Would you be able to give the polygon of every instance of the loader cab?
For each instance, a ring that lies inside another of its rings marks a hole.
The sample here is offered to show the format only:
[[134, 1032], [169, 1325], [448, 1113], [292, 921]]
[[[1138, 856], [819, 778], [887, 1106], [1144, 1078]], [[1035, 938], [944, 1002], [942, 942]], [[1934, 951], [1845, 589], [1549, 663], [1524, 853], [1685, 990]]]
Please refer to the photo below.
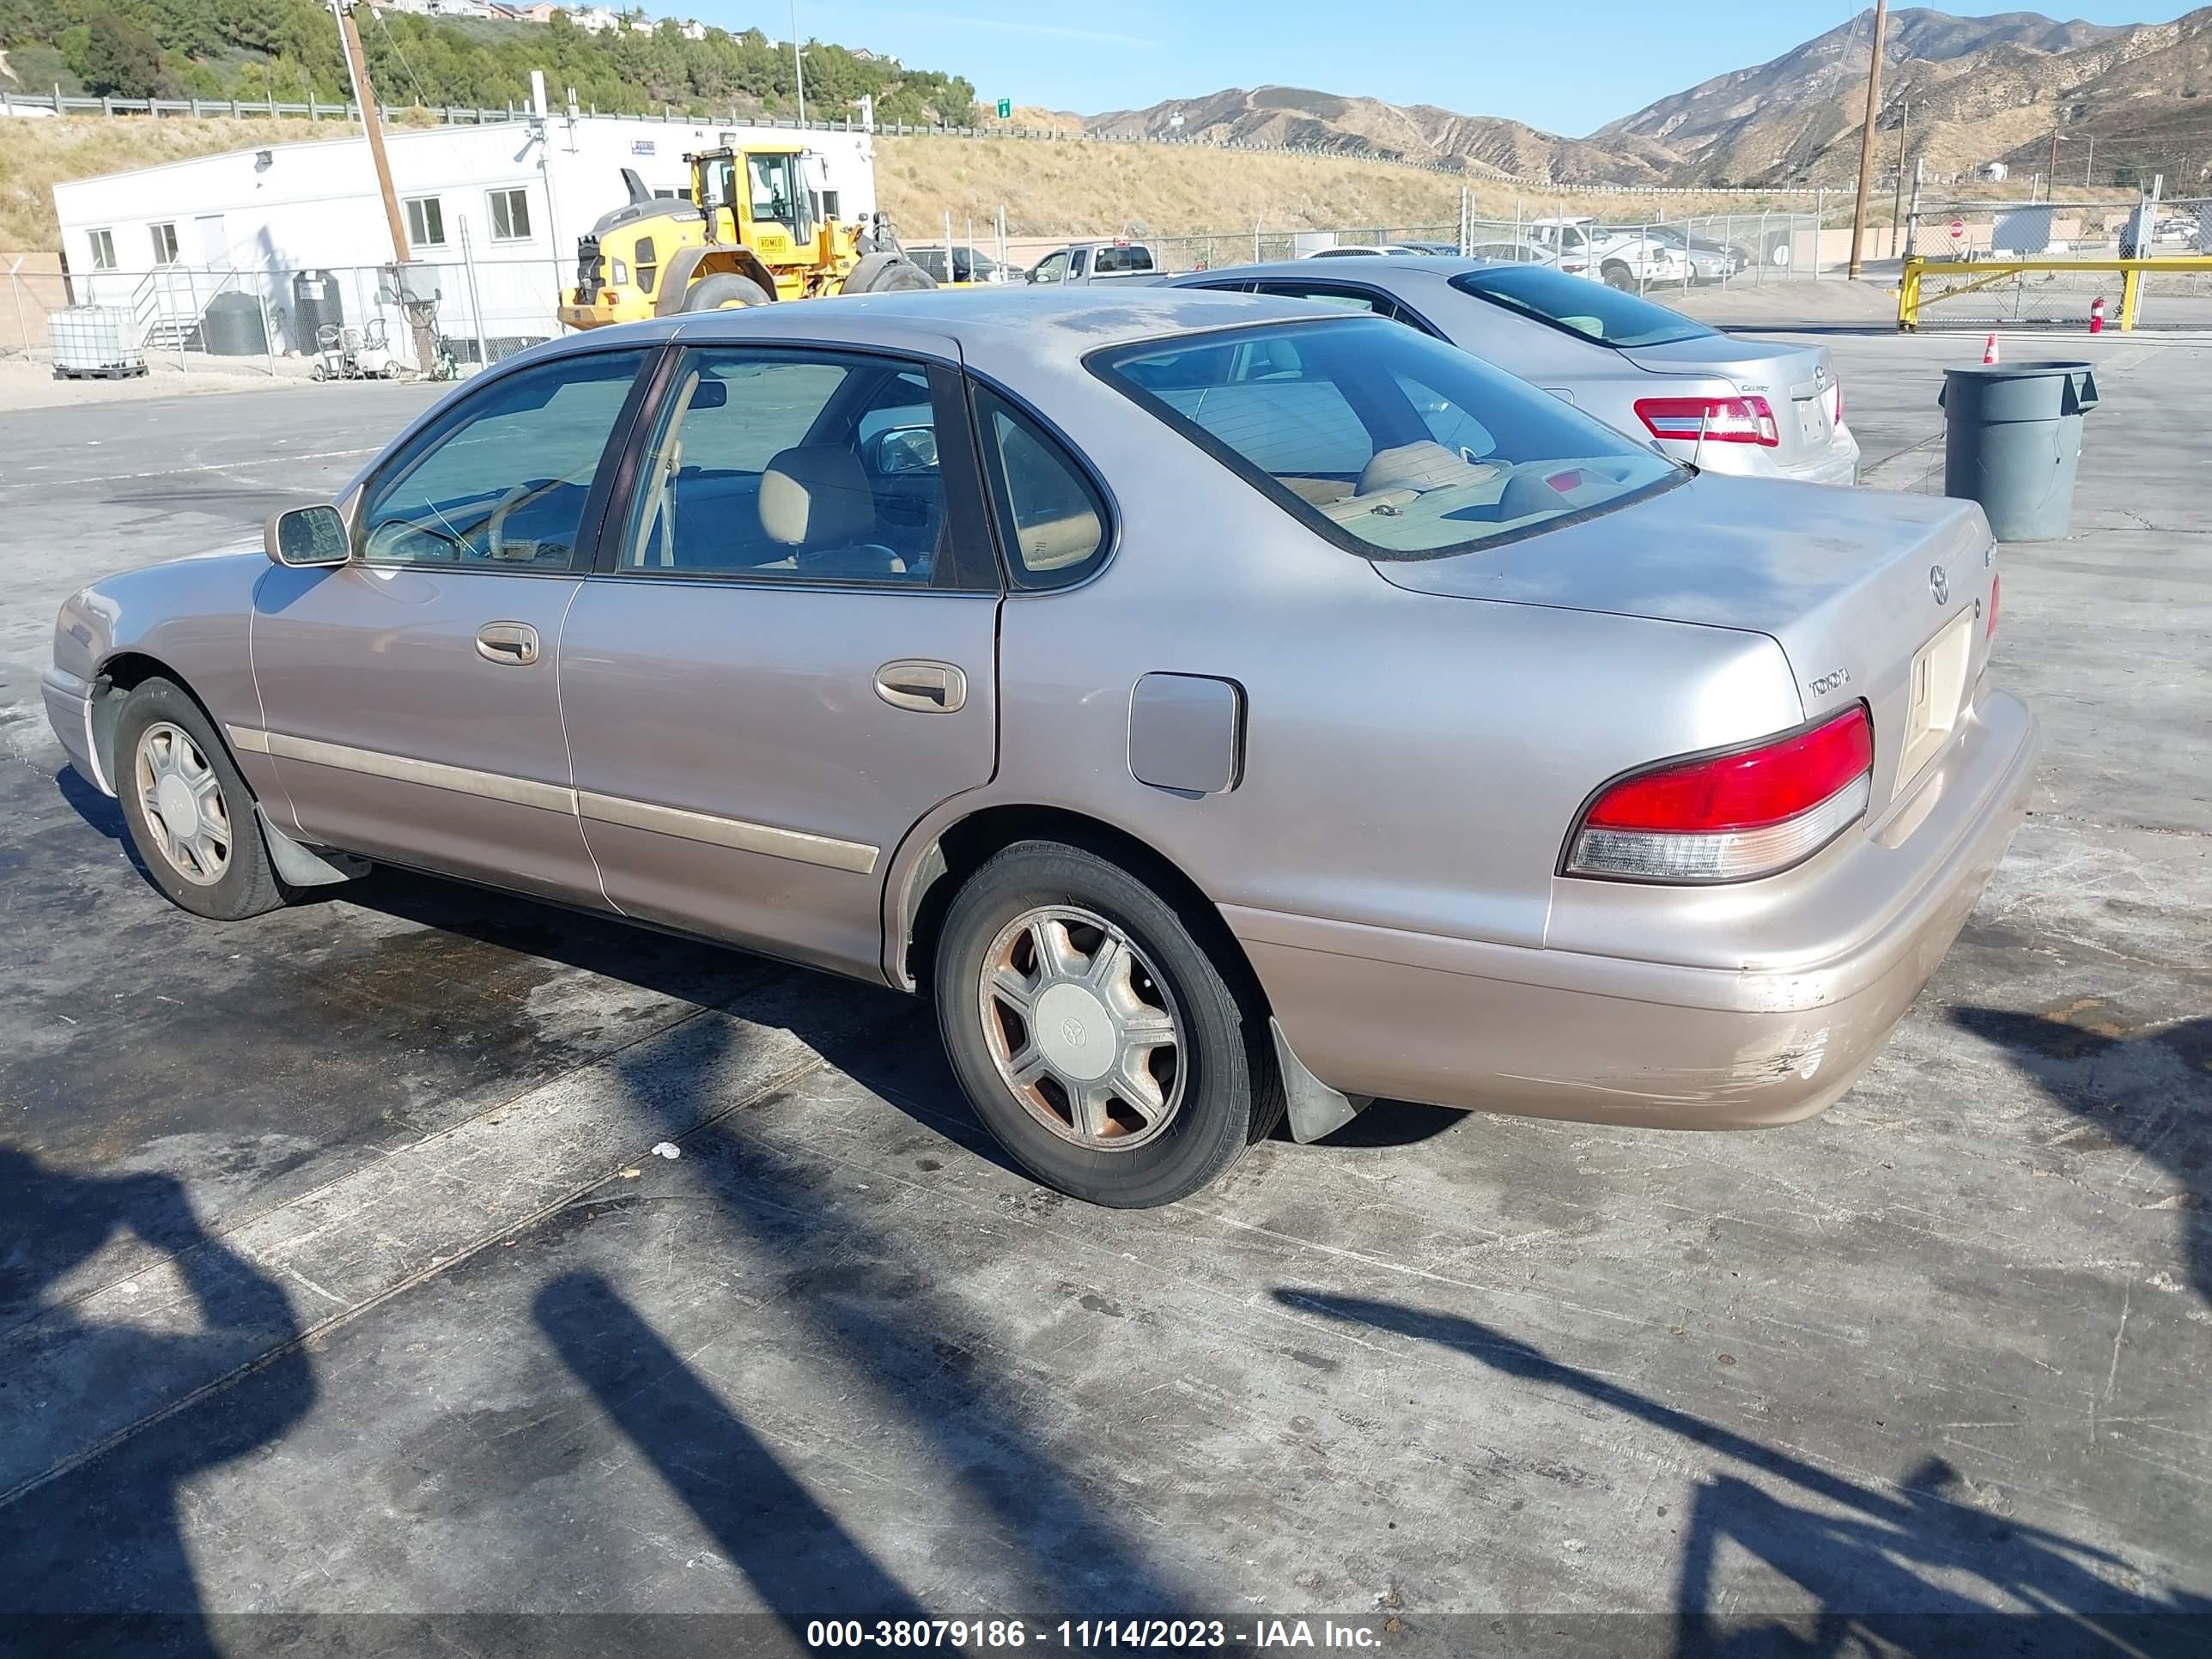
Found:
[[820, 217], [805, 166], [805, 155], [800, 149], [723, 149], [694, 155], [694, 198], [706, 212], [712, 240], [720, 240], [726, 227], [733, 229], [732, 241], [754, 246], [770, 264], [776, 263], [776, 253], [813, 243]]

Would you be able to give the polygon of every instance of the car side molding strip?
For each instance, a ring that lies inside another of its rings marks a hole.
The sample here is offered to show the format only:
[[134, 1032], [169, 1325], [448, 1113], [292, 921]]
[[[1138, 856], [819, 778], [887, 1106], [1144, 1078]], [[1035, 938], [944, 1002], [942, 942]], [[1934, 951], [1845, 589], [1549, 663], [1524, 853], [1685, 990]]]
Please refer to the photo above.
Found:
[[872, 874], [881, 855], [878, 847], [483, 771], [249, 727], [228, 726], [225, 732], [234, 749], [562, 813], [571, 817], [862, 874]]
[[267, 753], [277, 758], [294, 760], [523, 805], [576, 815], [576, 793], [569, 788], [511, 776], [275, 732], [259, 733]]
[[582, 791], [578, 797], [580, 817], [586, 819], [864, 874], [872, 873], [880, 852], [873, 846]]

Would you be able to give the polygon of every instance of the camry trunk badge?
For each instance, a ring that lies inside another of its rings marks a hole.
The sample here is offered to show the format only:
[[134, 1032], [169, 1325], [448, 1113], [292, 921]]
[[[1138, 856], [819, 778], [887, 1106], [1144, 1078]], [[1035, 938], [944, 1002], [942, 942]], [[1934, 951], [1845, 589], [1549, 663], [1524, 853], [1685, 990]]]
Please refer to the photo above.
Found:
[[1936, 602], [1940, 605], [1947, 604], [1949, 594], [1949, 585], [1947, 573], [1942, 566], [1931, 567], [1929, 578], [1931, 591]]

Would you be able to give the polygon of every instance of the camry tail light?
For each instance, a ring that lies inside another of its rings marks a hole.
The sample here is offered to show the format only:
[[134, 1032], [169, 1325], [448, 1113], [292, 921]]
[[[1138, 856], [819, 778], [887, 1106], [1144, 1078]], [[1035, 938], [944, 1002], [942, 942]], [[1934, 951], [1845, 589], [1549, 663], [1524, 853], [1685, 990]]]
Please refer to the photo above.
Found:
[[1989, 597], [1985, 628], [1985, 639], [1993, 639], [1997, 628], [2001, 577], [1993, 574]]
[[1839, 427], [1844, 423], [1844, 396], [1840, 380], [1832, 383], [1830, 389], [1831, 403], [1830, 417], [1832, 426]]
[[1771, 407], [1762, 396], [1746, 396], [1736, 398], [1667, 398], [1640, 399], [1634, 404], [1635, 413], [1655, 437], [1671, 441], [1748, 443], [1772, 448], [1779, 444], [1778, 429]]
[[1873, 754], [1872, 728], [1865, 707], [1862, 703], [1821, 722], [1723, 754], [1657, 763], [1608, 783], [1586, 807], [1570, 839], [1565, 873], [1664, 883], [1728, 883], [1775, 873], [1808, 859], [1862, 816], [1869, 804]]

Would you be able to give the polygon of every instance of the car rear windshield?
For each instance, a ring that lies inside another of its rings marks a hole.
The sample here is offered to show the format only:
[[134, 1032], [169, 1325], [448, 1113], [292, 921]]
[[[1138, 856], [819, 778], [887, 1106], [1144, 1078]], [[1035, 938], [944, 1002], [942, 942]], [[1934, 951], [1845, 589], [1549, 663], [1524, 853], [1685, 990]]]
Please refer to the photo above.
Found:
[[1477, 270], [1451, 278], [1452, 285], [1463, 292], [1608, 346], [1624, 349], [1668, 344], [1708, 337], [1715, 331], [1636, 295], [1549, 267], [1526, 266], [1508, 270]]
[[1097, 250], [1092, 270], [1097, 274], [1108, 274], [1151, 270], [1154, 268], [1152, 255], [1146, 248], [1134, 246], [1103, 246]]
[[1110, 349], [1089, 359], [1094, 371], [1339, 544], [1375, 559], [1419, 559], [1462, 552], [1612, 507], [1686, 476], [1677, 467], [1559, 400], [1444, 343], [1394, 322], [1363, 318], [1226, 331]]

